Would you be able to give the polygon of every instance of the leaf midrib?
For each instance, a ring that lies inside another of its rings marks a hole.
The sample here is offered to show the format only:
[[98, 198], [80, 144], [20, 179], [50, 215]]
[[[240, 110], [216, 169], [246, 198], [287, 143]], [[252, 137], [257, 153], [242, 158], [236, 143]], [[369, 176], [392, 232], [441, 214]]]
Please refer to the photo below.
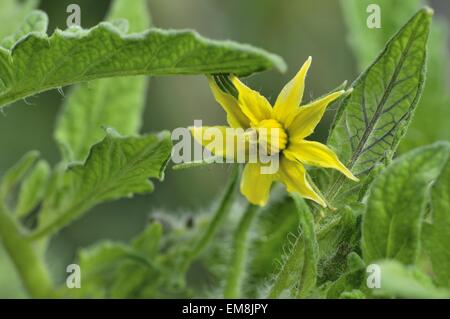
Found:
[[[382, 96], [375, 112], [368, 126], [365, 130], [363, 135], [356, 148], [351, 158], [346, 166], [351, 170], [361, 154], [361, 152], [366, 144], [368, 139], [373, 131], [374, 128], [378, 122], [379, 118], [382, 113], [387, 100], [391, 93], [394, 85], [396, 84], [396, 80], [401, 69], [403, 65], [413, 42], [417, 33], [417, 29], [419, 24], [416, 21], [416, 26], [412, 30], [410, 35], [408, 39], [407, 45], [405, 49], [401, 54], [400, 59], [395, 68], [387, 87]], [[339, 175], [336, 180], [330, 188], [326, 197], [330, 198], [330, 201], [334, 199], [338, 192], [345, 178], [343, 175]], [[387, 47], [384, 52], [380, 54], [379, 59], [380, 59], [385, 51], [387, 51]], [[367, 80], [365, 76], [362, 80], [363, 81]], [[366, 94], [363, 90], [362, 95]], [[417, 99], [417, 92], [415, 97]]]
[[[417, 27], [412, 30], [412, 31], [407, 44], [404, 51], [402, 51], [399, 61], [396, 66], [387, 87], [382, 96], [375, 112], [363, 134], [357, 147], [347, 165], [348, 168], [351, 169], [360, 155], [369, 138], [380, 118], [383, 111], [385, 105], [396, 83], [397, 78], [402, 68], [409, 51], [414, 40], [417, 32]], [[365, 102], [364, 98], [364, 109], [366, 109]], [[366, 82], [366, 77], [362, 80]], [[365, 95], [364, 90], [361, 94]]]

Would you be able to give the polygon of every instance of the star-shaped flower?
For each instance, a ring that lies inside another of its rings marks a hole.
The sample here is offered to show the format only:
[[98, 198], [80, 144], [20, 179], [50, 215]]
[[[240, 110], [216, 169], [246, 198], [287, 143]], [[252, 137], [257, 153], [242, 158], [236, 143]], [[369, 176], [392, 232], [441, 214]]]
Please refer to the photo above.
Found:
[[[242, 193], [250, 203], [263, 206], [267, 203], [271, 186], [274, 181], [278, 181], [286, 185], [288, 191], [297, 193], [326, 207], [326, 201], [316, 192], [308, 181], [305, 165], [309, 165], [336, 169], [353, 181], [359, 181], [340, 161], [335, 153], [325, 145], [314, 141], [304, 140], [312, 133], [324, 114], [327, 106], [346, 91], [337, 91], [313, 101], [305, 105], [300, 105], [303, 95], [305, 78], [311, 63], [311, 57], [309, 57], [294, 78], [283, 88], [278, 97], [273, 108], [264, 96], [244, 85], [235, 75], [230, 77], [232, 87], [228, 88], [224, 85], [219, 86], [213, 78], [209, 78], [209, 84], [216, 100], [225, 110], [230, 127], [246, 129], [248, 138], [248, 129], [254, 132], [259, 144], [269, 145], [272, 152], [279, 156], [279, 170], [272, 174], [262, 174], [262, 168], [265, 164], [261, 162], [249, 162], [245, 164], [240, 187]], [[192, 127], [191, 131], [195, 139], [207, 148], [211, 138], [205, 136], [205, 127]], [[211, 150], [215, 155], [230, 156], [236, 156], [237, 149], [228, 150], [225, 142], [220, 149]], [[225, 125], [213, 127], [227, 136]], [[274, 144], [270, 135], [277, 135]], [[248, 148], [249, 140], [247, 139], [245, 148]], [[232, 94], [233, 90], [238, 91]]]

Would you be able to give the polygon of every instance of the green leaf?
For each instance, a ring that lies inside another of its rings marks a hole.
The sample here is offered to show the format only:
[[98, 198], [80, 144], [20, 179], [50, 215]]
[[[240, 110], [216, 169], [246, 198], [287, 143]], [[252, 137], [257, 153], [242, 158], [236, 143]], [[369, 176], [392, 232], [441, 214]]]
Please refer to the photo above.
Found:
[[21, 185], [20, 190], [18, 197], [17, 204], [15, 211], [18, 217], [22, 217], [32, 212], [32, 210], [36, 208], [40, 201], [43, 199], [47, 189], [47, 184], [49, 179], [50, 171], [50, 167], [48, 163], [44, 160], [40, 160], [28, 175], [23, 181]]
[[414, 264], [419, 254], [421, 230], [425, 208], [428, 198], [430, 185], [439, 175], [448, 157], [449, 147], [448, 143], [437, 143], [410, 152], [397, 159], [376, 178], [369, 191], [366, 210], [363, 219], [362, 247], [364, 259], [368, 264], [376, 260], [388, 258], [397, 260], [405, 264]]
[[[431, 27], [427, 63], [427, 79], [423, 93], [413, 119], [406, 135], [399, 146], [402, 152], [443, 139], [450, 140], [450, 136], [446, 119], [450, 117], [450, 96], [447, 89], [448, 85], [447, 75], [448, 67], [448, 23], [438, 16]], [[397, 0], [341, 0], [342, 10], [349, 32], [348, 40], [356, 56], [360, 71], [365, 69], [375, 57], [376, 52], [380, 51], [389, 39], [408, 17], [414, 13], [421, 6], [424, 1], [416, 0], [405, 1]], [[370, 4], [376, 4], [380, 6], [381, 14], [381, 28], [371, 29], [367, 27], [366, 21], [369, 15], [366, 10]]]
[[[329, 144], [336, 150], [342, 162], [356, 175], [362, 177], [373, 169], [378, 163], [391, 158], [396, 149], [408, 126], [423, 88], [425, 69], [426, 48], [432, 13], [430, 9], [424, 8], [411, 18], [387, 44], [385, 48], [373, 63], [352, 85], [353, 91], [343, 102], [336, 117], [329, 139]], [[348, 182], [343, 176], [334, 174], [335, 178], [330, 184], [327, 196], [331, 202], [343, 186], [348, 186], [343, 190], [349, 193], [358, 193], [353, 188], [357, 188], [361, 185]]]
[[425, 245], [432, 262], [432, 266], [436, 281], [439, 285], [450, 288], [450, 251], [447, 246], [450, 242], [450, 161], [447, 161], [441, 175], [436, 182], [432, 190], [432, 224], [424, 228]]
[[293, 241], [289, 258], [286, 257], [285, 261], [275, 279], [269, 293], [269, 298], [276, 298], [283, 294], [287, 288], [290, 290], [290, 295], [299, 298], [307, 296], [311, 289], [315, 286], [317, 274], [318, 248], [314, 225], [314, 218], [308, 207], [302, 198], [294, 195], [294, 199], [299, 218], [299, 232]]
[[169, 132], [164, 132], [158, 135], [153, 134], [141, 137], [122, 137], [109, 128], [103, 141], [93, 146], [85, 163], [70, 166], [63, 176], [55, 192], [45, 199], [39, 220], [39, 227], [30, 237], [41, 237], [57, 230], [79, 217], [96, 204], [125, 197], [130, 197], [134, 194], [143, 194], [153, 191], [153, 185], [148, 178], [163, 178], [163, 172], [171, 152], [171, 142]]
[[[141, 256], [124, 244], [108, 242], [103, 242], [90, 248], [84, 249], [79, 253], [78, 263], [82, 271], [83, 281], [82, 290], [74, 292], [80, 296], [102, 298], [109, 297], [111, 287], [117, 279], [120, 274], [117, 270], [129, 263], [133, 265], [142, 263], [146, 263], [145, 257]], [[125, 273], [130, 277], [130, 272]]]
[[38, 151], [31, 151], [26, 154], [11, 168], [4, 174], [0, 186], [0, 200], [4, 201], [13, 189], [23, 178], [26, 174], [33, 166], [39, 157], [40, 155]]
[[353, 252], [347, 255], [347, 267], [348, 271], [344, 273], [336, 280], [330, 284], [327, 288], [326, 296], [328, 299], [343, 298], [365, 298], [365, 294], [362, 292], [366, 290], [365, 283], [365, 273], [366, 275], [365, 265], [363, 261], [359, 255]]
[[157, 254], [159, 248], [163, 230], [161, 224], [157, 223], [153, 223], [145, 229], [143, 233], [141, 233], [138, 237], [133, 240], [132, 245], [133, 248], [149, 258]]
[[192, 30], [171, 31], [152, 29], [141, 34], [124, 35], [112, 23], [104, 22], [88, 30], [73, 27], [65, 31], [58, 30], [50, 37], [31, 34], [15, 45], [11, 51], [0, 49], [0, 72], [4, 86], [0, 93], [0, 107], [18, 100], [37, 93], [75, 83], [108, 77], [132, 75], [174, 75], [228, 73], [234, 73], [242, 76], [274, 67], [284, 71], [285, 65], [281, 58], [250, 46], [238, 44], [230, 41], [216, 41], [205, 39]]
[[36, 33], [37, 35], [46, 33], [48, 25], [48, 18], [45, 12], [36, 10], [27, 15], [24, 21], [17, 31], [13, 34], [3, 39], [0, 45], [6, 49], [10, 50], [18, 41], [26, 36], [31, 33]]
[[346, 207], [339, 211], [325, 218], [318, 226], [317, 238], [319, 245], [318, 284], [323, 284], [329, 281], [335, 281], [343, 274], [349, 271], [348, 266], [348, 256], [356, 251], [359, 253], [359, 246], [361, 235], [361, 207], [357, 206], [353, 207]]
[[39, 2], [38, 0], [27, 0], [23, 1], [11, 0], [2, 0], [0, 3], [0, 21], [2, 21], [2, 26], [0, 30], [0, 40], [4, 38], [13, 34], [20, 26], [22, 22], [29, 13], [38, 6]]
[[[141, 126], [141, 117], [145, 102], [146, 89], [149, 81], [144, 77], [119, 77], [117, 78], [97, 80], [75, 87], [66, 100], [58, 121], [55, 136], [62, 149], [64, 157], [68, 160], [83, 161], [86, 157], [91, 146], [100, 141], [105, 135], [102, 126], [113, 127], [125, 135], [132, 135], [137, 134]], [[115, 0], [108, 15], [108, 20], [129, 21], [128, 26], [131, 32], [141, 31], [149, 27], [148, 9], [145, 0], [131, 1]]]
[[326, 297], [329, 299], [346, 298], [355, 298], [355, 297], [359, 298], [361, 297], [360, 293], [355, 296], [347, 295], [351, 292], [357, 290], [362, 293], [358, 288], [365, 284], [365, 269], [359, 269], [343, 274], [337, 281], [333, 282], [327, 291]]
[[436, 288], [433, 284], [430, 278], [413, 267], [411, 266], [406, 266], [394, 260], [384, 260], [376, 263], [380, 266], [381, 272], [381, 285], [380, 289], [373, 289], [373, 293], [378, 296], [389, 297], [412, 298], [426, 299], [431, 298], [450, 298], [450, 291], [444, 289]]
[[156, 258], [159, 248], [162, 232], [162, 226], [158, 223], [152, 223], [140, 234], [133, 240], [131, 245], [120, 243], [105, 241], [88, 248], [82, 249], [79, 253], [77, 262], [82, 270], [83, 282], [80, 291], [76, 291], [75, 295], [81, 297], [96, 297], [103, 298], [107, 297], [116, 298], [124, 298], [143, 297], [140, 292], [145, 288], [153, 287], [158, 283], [161, 276], [160, 269], [156, 262]]

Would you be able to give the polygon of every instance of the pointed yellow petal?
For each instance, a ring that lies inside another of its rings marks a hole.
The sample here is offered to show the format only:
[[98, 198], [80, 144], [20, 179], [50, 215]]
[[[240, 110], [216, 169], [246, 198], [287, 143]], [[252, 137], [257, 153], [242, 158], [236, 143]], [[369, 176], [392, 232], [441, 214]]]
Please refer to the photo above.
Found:
[[246, 115], [242, 111], [240, 107], [237, 99], [230, 94], [225, 92], [221, 90], [215, 81], [212, 77], [208, 77], [208, 82], [212, 92], [216, 100], [223, 108], [227, 114], [227, 121], [231, 127], [239, 127], [248, 128], [250, 125], [250, 121]]
[[324, 97], [319, 99], [299, 108], [297, 112], [290, 122], [291, 123], [286, 123], [287, 129], [289, 132], [291, 140], [302, 139], [312, 134], [315, 128], [320, 121], [323, 116], [327, 106], [333, 101], [343, 94], [346, 91], [342, 90], [330, 94]]
[[288, 148], [284, 152], [288, 158], [294, 158], [299, 161], [305, 164], [310, 165], [328, 168], [332, 168], [337, 170], [344, 174], [348, 178], [355, 181], [359, 181], [344, 165], [340, 161], [335, 153], [329, 148], [325, 145], [318, 142], [302, 140], [298, 142], [296, 141], [290, 143]]
[[274, 175], [266, 174], [261, 174], [261, 165], [258, 163], [248, 163], [245, 167], [243, 173], [240, 186], [241, 192], [247, 199], [251, 204], [263, 206], [267, 203], [269, 196], [271, 186], [274, 179]]
[[[200, 127], [190, 127], [189, 129], [195, 141], [202, 145], [207, 149], [215, 156], [222, 156], [225, 158], [236, 158], [237, 151], [243, 152], [244, 156], [247, 145], [245, 141], [245, 136], [236, 134], [236, 130], [225, 126], [202, 126]], [[241, 144], [237, 142], [238, 136], [242, 140]], [[231, 143], [234, 138], [233, 145]]]
[[251, 89], [241, 82], [237, 77], [234, 76], [230, 79], [238, 91], [239, 97], [238, 95], [239, 104], [243, 113], [248, 117], [253, 125], [257, 125], [260, 121], [272, 118], [272, 108], [270, 104], [265, 97], [258, 93], [258, 92]]
[[312, 59], [313, 58], [309, 57], [292, 80], [286, 84], [280, 93], [278, 97], [274, 106], [274, 115], [275, 119], [284, 124], [291, 114], [297, 111], [300, 105], [303, 96], [305, 79], [308, 70], [311, 64]]
[[286, 185], [288, 192], [295, 192], [299, 194], [303, 197], [314, 201], [324, 207], [327, 206], [325, 202], [320, 195], [316, 193], [308, 182], [306, 178], [306, 171], [304, 167], [301, 163], [295, 162], [288, 159], [284, 156], [282, 156], [280, 162], [280, 169], [278, 175], [278, 180]]

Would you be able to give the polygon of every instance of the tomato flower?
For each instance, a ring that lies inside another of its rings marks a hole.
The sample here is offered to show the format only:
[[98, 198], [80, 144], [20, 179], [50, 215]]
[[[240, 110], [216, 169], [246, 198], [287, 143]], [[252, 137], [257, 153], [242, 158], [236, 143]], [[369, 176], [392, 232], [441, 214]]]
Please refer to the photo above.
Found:
[[[227, 114], [227, 121], [231, 128], [249, 129], [257, 135], [258, 143], [269, 145], [271, 150], [279, 156], [279, 169], [274, 174], [261, 174], [261, 168], [265, 165], [260, 162], [247, 162], [244, 169], [240, 186], [241, 192], [250, 203], [262, 206], [267, 203], [271, 186], [274, 181], [278, 181], [286, 185], [288, 191], [297, 193], [326, 207], [326, 202], [322, 196], [316, 192], [308, 181], [305, 165], [309, 165], [336, 169], [353, 181], [359, 181], [340, 161], [335, 153], [325, 145], [314, 141], [304, 140], [312, 133], [324, 114], [327, 106], [346, 91], [341, 90], [334, 92], [304, 105], [300, 105], [304, 90], [305, 77], [312, 61], [310, 56], [295, 76], [282, 90], [277, 98], [273, 108], [264, 96], [244, 85], [235, 75], [230, 77], [233, 88], [238, 91], [236, 95], [218, 85], [214, 78], [209, 78], [209, 84], [216, 100], [224, 109]], [[191, 132], [195, 139], [205, 147], [211, 139], [204, 137], [205, 127], [192, 127]], [[212, 151], [215, 155], [235, 153], [237, 149], [227, 150], [225, 142], [223, 149]], [[218, 131], [225, 132], [226, 126], [214, 126]], [[274, 143], [271, 137], [275, 132], [277, 137]]]

